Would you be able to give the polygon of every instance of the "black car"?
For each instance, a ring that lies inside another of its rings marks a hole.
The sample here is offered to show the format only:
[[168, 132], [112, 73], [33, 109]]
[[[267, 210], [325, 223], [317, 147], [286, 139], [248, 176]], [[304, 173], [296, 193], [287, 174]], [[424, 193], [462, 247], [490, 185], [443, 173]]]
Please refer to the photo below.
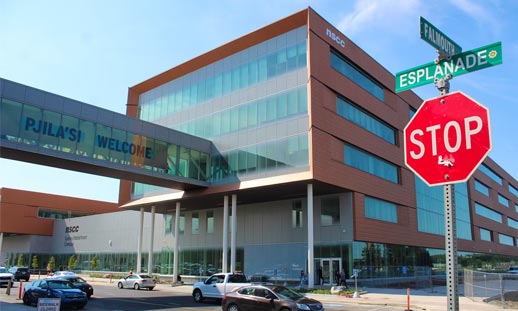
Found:
[[88, 298], [90, 298], [93, 294], [93, 287], [82, 278], [76, 275], [69, 275], [65, 276], [59, 276], [54, 279], [66, 280], [70, 282], [77, 288], [86, 293]]
[[25, 286], [23, 294], [23, 303], [26, 305], [37, 305], [39, 298], [59, 298], [61, 302], [61, 308], [65, 309], [72, 308], [82, 309], [88, 302], [87, 295], [79, 289], [74, 287], [72, 283], [66, 280], [60, 279], [51, 279], [47, 278], [47, 279], [36, 280], [31, 283], [29, 283]]
[[247, 311], [252, 310], [263, 311], [275, 311], [280, 310], [285, 311], [298, 311], [302, 310], [315, 311], [325, 311], [323, 305], [318, 301], [304, 296], [294, 291], [283, 286], [271, 285], [248, 285], [240, 288], [235, 291], [225, 294], [222, 303], [222, 311]]
[[31, 275], [28, 267], [19, 267], [15, 266], [8, 269], [8, 271], [14, 275], [14, 279], [18, 281], [23, 279], [24, 280], [27, 282], [29, 281]]

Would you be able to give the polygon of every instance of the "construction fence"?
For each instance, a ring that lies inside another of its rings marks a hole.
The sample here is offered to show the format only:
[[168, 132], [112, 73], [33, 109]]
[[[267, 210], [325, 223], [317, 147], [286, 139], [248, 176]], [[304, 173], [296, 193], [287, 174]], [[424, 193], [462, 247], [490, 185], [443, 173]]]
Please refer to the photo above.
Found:
[[507, 309], [514, 309], [518, 308], [518, 274], [504, 273], [494, 273], [464, 269], [464, 296], [474, 301], [483, 301], [488, 303], [495, 304]]

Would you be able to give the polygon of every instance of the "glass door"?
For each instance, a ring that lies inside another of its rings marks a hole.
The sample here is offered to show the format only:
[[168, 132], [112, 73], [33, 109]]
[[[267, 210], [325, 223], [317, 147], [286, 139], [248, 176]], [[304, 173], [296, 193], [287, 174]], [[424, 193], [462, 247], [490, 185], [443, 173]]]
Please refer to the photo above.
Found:
[[[329, 285], [333, 286], [337, 284], [336, 283], [335, 276], [336, 272], [340, 272], [342, 268], [341, 262], [341, 258], [322, 258], [320, 261], [320, 267], [322, 270], [322, 279], [315, 280], [316, 284], [325, 285]], [[323, 278], [323, 284], [321, 283]]]

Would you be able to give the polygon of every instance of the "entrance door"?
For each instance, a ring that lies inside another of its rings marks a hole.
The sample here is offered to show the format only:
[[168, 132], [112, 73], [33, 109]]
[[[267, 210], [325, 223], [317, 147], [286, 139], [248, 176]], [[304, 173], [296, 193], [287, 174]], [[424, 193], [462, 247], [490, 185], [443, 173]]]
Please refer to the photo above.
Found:
[[[342, 258], [322, 258], [320, 262], [320, 264], [322, 268], [322, 276], [324, 280], [324, 284], [327, 285], [336, 285], [335, 276], [336, 271], [340, 272], [342, 268], [341, 259]], [[315, 280], [317, 284], [320, 280]]]

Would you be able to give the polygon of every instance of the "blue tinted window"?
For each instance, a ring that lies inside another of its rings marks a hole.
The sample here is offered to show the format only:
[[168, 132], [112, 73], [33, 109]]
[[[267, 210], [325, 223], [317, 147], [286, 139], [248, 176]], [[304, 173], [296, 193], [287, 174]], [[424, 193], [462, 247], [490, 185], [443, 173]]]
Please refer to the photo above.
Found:
[[509, 228], [510, 227], [516, 229], [518, 229], [518, 221], [512, 218], [508, 217], [507, 220]]
[[363, 109], [343, 99], [337, 97], [337, 113], [341, 116], [350, 121], [372, 133], [378, 136], [388, 142], [392, 144], [396, 144], [395, 130], [387, 124]]
[[489, 196], [489, 188], [477, 180], [475, 180], [474, 185], [475, 185], [475, 189], [479, 192], [485, 195], [485, 196]]
[[478, 168], [479, 170], [492, 179], [496, 182], [501, 185], [503, 184], [502, 179], [502, 178], [484, 164], [482, 163]]
[[514, 238], [510, 236], [503, 234], [500, 233], [499, 236], [499, 243], [505, 245], [514, 246]]
[[389, 222], [398, 223], [397, 211], [397, 207], [395, 204], [382, 200], [367, 196], [366, 196], [364, 201], [365, 209], [365, 217]]
[[509, 192], [511, 192], [514, 196], [518, 197], [518, 189], [512, 185], [510, 183], [508, 187], [509, 188]]
[[480, 215], [481, 216], [497, 222], [502, 223], [502, 214], [501, 214], [497, 212], [478, 203], [475, 203], [475, 208], [476, 214]]
[[480, 229], [480, 239], [484, 241], [487, 241], [492, 242], [491, 231], [481, 228]]
[[509, 200], [502, 195], [500, 194], [498, 194], [498, 202], [508, 208], [509, 206]]
[[365, 73], [350, 63], [344, 58], [335, 51], [331, 51], [331, 66], [336, 70], [349, 79], [383, 102], [384, 100], [384, 89]]
[[349, 145], [345, 145], [344, 149], [345, 163], [350, 166], [395, 183], [399, 183], [398, 167], [374, 155]]

